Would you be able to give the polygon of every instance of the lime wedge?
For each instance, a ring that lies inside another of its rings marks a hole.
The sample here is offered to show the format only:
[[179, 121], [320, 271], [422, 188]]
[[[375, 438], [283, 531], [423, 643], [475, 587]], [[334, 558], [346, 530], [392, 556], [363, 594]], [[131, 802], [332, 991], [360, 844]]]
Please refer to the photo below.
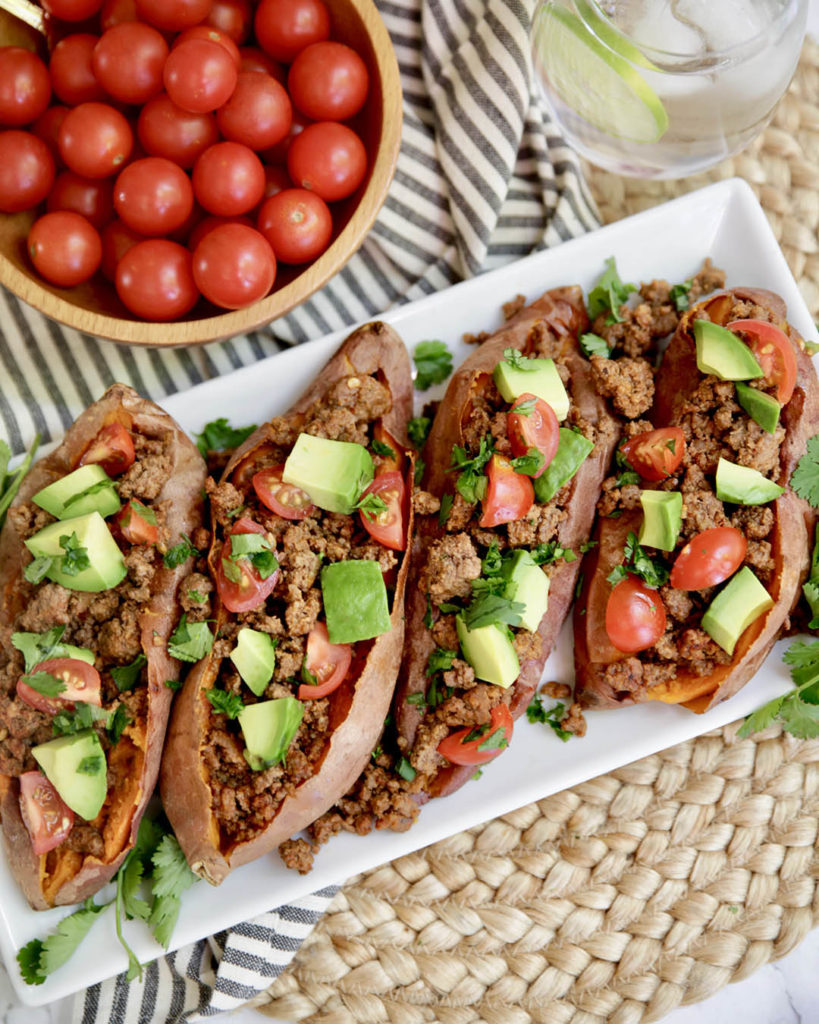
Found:
[[608, 47], [625, 58], [633, 64], [655, 71], [661, 70], [643, 54], [611, 21], [605, 13], [599, 7], [597, 0], [574, 0], [577, 12], [594, 34]]
[[643, 143], [651, 143], [659, 140], [668, 128], [668, 116], [658, 95], [629, 62], [598, 39], [574, 13], [554, 4], [542, 5], [536, 17], [534, 36], [534, 58], [539, 70], [567, 106], [593, 126], [613, 136]]

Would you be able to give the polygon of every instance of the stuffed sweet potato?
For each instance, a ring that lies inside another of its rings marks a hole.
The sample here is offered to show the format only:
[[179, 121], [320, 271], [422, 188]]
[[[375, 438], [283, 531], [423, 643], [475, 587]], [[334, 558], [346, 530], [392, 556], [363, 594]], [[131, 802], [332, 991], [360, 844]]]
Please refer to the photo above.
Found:
[[116, 384], [74, 423], [57, 449], [35, 465], [22, 484], [0, 537], [0, 772], [3, 837], [11, 870], [34, 909], [75, 903], [93, 894], [113, 876], [134, 842], [142, 814], [155, 786], [173, 690], [166, 682], [178, 679], [179, 666], [167, 647], [179, 614], [176, 590], [185, 571], [184, 560], [162, 558], [171, 547], [200, 528], [205, 465], [197, 449], [168, 415], [127, 386]]
[[213, 533], [208, 565], [217, 591], [213, 649], [193, 668], [175, 706], [162, 765], [161, 790], [164, 807], [193, 871], [218, 884], [231, 869], [273, 849], [327, 810], [349, 787], [369, 759], [384, 726], [398, 670], [404, 634], [404, 596], [411, 531], [412, 458], [405, 448], [412, 393], [410, 362], [402, 341], [386, 324], [374, 322], [354, 332], [290, 411], [258, 429], [232, 456], [218, 485], [210, 486]]
[[611, 477], [604, 486], [594, 547], [584, 565], [584, 586], [575, 609], [576, 700], [592, 709], [652, 700], [681, 703], [700, 713], [733, 695], [750, 679], [769, 651], [796, 602], [808, 565], [815, 513], [788, 485], [808, 438], [819, 432], [819, 392], [815, 371], [798, 333], [787, 323], [784, 303], [774, 293], [736, 288], [699, 303], [684, 316], [660, 364], [650, 421], [631, 425], [623, 453], [635, 483]]

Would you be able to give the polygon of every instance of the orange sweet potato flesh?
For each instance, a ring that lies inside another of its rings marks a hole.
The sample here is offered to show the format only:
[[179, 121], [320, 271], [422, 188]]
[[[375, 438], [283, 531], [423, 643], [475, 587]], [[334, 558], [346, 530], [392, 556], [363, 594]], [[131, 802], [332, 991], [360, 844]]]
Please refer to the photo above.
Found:
[[[20, 812], [18, 780], [1, 777], [3, 839], [10, 868], [34, 909], [74, 904], [92, 895], [112, 878], [135, 841], [140, 820], [155, 787], [173, 692], [165, 681], [179, 677], [178, 663], [167, 654], [166, 645], [179, 616], [176, 594], [179, 582], [189, 570], [184, 566], [171, 570], [162, 566], [153, 578], [150, 597], [138, 612], [142, 649], [147, 659], [147, 714], [128, 725], [119, 741], [109, 752], [109, 773], [125, 783], [111, 788], [95, 824], [103, 834], [103, 856], [81, 855], [62, 845], [47, 855], [36, 856]], [[59, 447], [35, 465], [22, 484], [14, 504], [26, 502], [41, 489], [74, 469], [86, 446], [102, 427], [116, 419], [146, 437], [172, 437], [173, 471], [155, 502], [163, 504], [169, 538], [193, 532], [202, 522], [201, 494], [206, 474], [204, 461], [193, 443], [167, 413], [126, 385], [115, 384], [71, 426]], [[22, 584], [25, 548], [9, 517], [0, 536], [0, 648], [11, 650], [10, 638], [27, 596]]]
[[[223, 834], [213, 809], [208, 770], [202, 758], [212, 710], [206, 694], [217, 680], [221, 660], [213, 654], [194, 665], [175, 704], [162, 764], [161, 789], [163, 805], [193, 871], [213, 884], [221, 882], [232, 869], [273, 850], [328, 810], [351, 786], [368, 761], [382, 731], [389, 708], [399, 664], [404, 635], [404, 593], [410, 558], [406, 552], [399, 565], [391, 612], [391, 630], [371, 641], [359, 673], [331, 696], [331, 713], [334, 726], [314, 773], [285, 798], [269, 825], [245, 841], [235, 842]], [[381, 425], [398, 444], [407, 448], [406, 425], [412, 413], [412, 384], [409, 357], [399, 336], [387, 325], [376, 321], [353, 332], [294, 406], [285, 415], [298, 428], [306, 410], [340, 380], [356, 374], [377, 374], [392, 394], [392, 408], [381, 419]], [[269, 438], [268, 426], [263, 425], [234, 453], [221, 479], [236, 482], [249, 479], [256, 460]], [[216, 632], [231, 614], [221, 607], [217, 611]], [[408, 459], [410, 476], [412, 480], [412, 459]]]
[[[769, 591], [775, 604], [744, 631], [729, 662], [702, 676], [681, 669], [673, 680], [635, 691], [614, 690], [605, 677], [606, 666], [630, 657], [618, 651], [609, 642], [604, 628], [606, 602], [611, 589], [605, 578], [623, 559], [623, 548], [629, 531], [637, 532], [642, 516], [640, 512], [626, 513], [616, 519], [600, 518], [595, 529], [596, 548], [584, 559], [584, 583], [574, 614], [576, 698], [589, 708], [621, 706], [648, 699], [683, 704], [699, 714], [734, 695], [755, 673], [769, 652], [798, 599], [808, 569], [816, 512], [788, 487], [790, 477], [806, 448], [807, 440], [819, 432], [819, 387], [814, 366], [796, 329], [787, 327], [797, 359], [797, 380], [793, 396], [782, 410], [781, 421], [787, 430], [780, 452], [780, 470], [776, 481], [787, 489], [771, 505], [776, 519], [771, 540], [775, 571]], [[685, 314], [664, 356], [656, 378], [655, 406], [649, 416], [656, 427], [677, 424], [685, 401], [703, 377], [697, 366], [692, 321], [704, 306], [713, 321], [725, 324], [736, 301], [749, 301], [768, 309], [780, 324], [785, 323], [786, 306], [780, 297], [766, 290], [737, 288], [706, 300]]]

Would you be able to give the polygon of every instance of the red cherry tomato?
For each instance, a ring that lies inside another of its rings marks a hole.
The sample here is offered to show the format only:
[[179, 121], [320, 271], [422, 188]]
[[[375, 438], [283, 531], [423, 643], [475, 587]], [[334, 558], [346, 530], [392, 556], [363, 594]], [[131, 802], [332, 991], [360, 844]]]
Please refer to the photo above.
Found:
[[328, 695], [339, 687], [348, 673], [352, 658], [352, 646], [348, 644], [330, 644], [326, 625], [322, 622], [317, 622], [308, 635], [304, 667], [309, 674], [316, 680], [315, 684], [306, 682], [298, 688], [298, 700], [317, 699]]
[[729, 578], [741, 565], [744, 560], [747, 548], [747, 539], [738, 529], [731, 527], [717, 527], [704, 530], [688, 541], [677, 556], [669, 580], [672, 587], [682, 590], [699, 590], [718, 584]]
[[393, 550], [405, 550], [407, 542], [405, 516], [405, 487], [403, 478], [398, 471], [380, 473], [367, 488], [362, 497], [372, 493], [383, 500], [387, 507], [383, 512], [368, 515], [363, 510], [359, 512], [362, 524], [370, 535], [382, 545]]
[[117, 266], [120, 260], [130, 248], [138, 242], [143, 241], [144, 237], [127, 226], [122, 221], [115, 219], [105, 226], [101, 234], [102, 250], [101, 271], [110, 282], [115, 280]]
[[174, 49], [190, 39], [202, 39], [219, 44], [226, 50], [233, 60], [237, 70], [241, 70], [241, 59], [238, 46], [228, 34], [205, 23], [186, 30], [175, 38], [172, 45]]
[[127, 502], [116, 516], [115, 521], [123, 537], [130, 543], [134, 545], [139, 544], [148, 545], [155, 544], [158, 538], [158, 527], [154, 512], [136, 499], [132, 499]]
[[129, 123], [121, 113], [110, 105], [96, 102], [85, 102], [69, 111], [62, 123], [59, 136], [60, 155], [67, 166], [81, 176], [89, 178], [102, 178], [117, 173], [127, 162], [133, 147], [133, 136]]
[[283, 85], [286, 85], [286, 73], [283, 67], [268, 54], [256, 47], [242, 47], [239, 52], [241, 60], [240, 71], [260, 71], [270, 75]]
[[31, 838], [33, 851], [36, 856], [44, 855], [57, 847], [68, 837], [74, 822], [74, 813], [62, 800], [54, 787], [40, 771], [29, 771], [20, 775], [20, 810], [22, 819]]
[[253, 19], [253, 12], [249, 0], [215, 0], [210, 12], [205, 21], [206, 25], [214, 27], [227, 35], [238, 45], [244, 43], [250, 35]]
[[167, 43], [159, 31], [151, 26], [140, 22], [126, 22], [106, 30], [93, 49], [92, 66], [96, 78], [110, 95], [124, 103], [131, 104], [143, 104], [162, 91], [163, 69], [169, 51]]
[[256, 10], [254, 24], [256, 38], [260, 46], [275, 59], [284, 63], [291, 63], [298, 53], [310, 44], [328, 39], [330, 35], [330, 22], [328, 10], [321, 0], [262, 0]]
[[509, 460], [503, 456], [494, 453], [489, 463], [487, 492], [479, 525], [484, 528], [490, 528], [508, 522], [516, 521], [525, 517], [534, 503], [534, 490], [531, 478], [515, 472]]
[[186, 110], [196, 113], [203, 113], [214, 111], [228, 100], [237, 85], [238, 68], [231, 54], [219, 43], [206, 39], [192, 38], [173, 48], [164, 65], [163, 80], [167, 93], [176, 104]]
[[98, 36], [85, 33], [77, 33], [60, 39], [52, 50], [49, 63], [49, 70], [53, 91], [62, 103], [71, 106], [86, 102], [103, 101], [108, 97], [94, 74], [92, 63], [94, 49], [99, 39]]
[[328, 202], [339, 200], [351, 195], [363, 181], [367, 168], [367, 157], [365, 148], [360, 138], [346, 125], [326, 121], [310, 124], [291, 141], [287, 154], [288, 171], [294, 184], [314, 191]]
[[128, 470], [135, 460], [135, 450], [132, 436], [122, 423], [115, 421], [101, 428], [86, 448], [79, 459], [78, 466], [89, 464], [99, 464], [110, 477], [119, 476]]
[[47, 211], [68, 210], [82, 215], [100, 232], [113, 217], [113, 185], [110, 179], [86, 179], [70, 171], [64, 171], [57, 176], [47, 200]]
[[289, 520], [302, 520], [316, 509], [307, 492], [296, 486], [282, 481], [283, 464], [261, 470], [253, 476], [252, 483], [256, 494], [263, 505], [278, 515]]
[[209, 215], [200, 220], [190, 233], [187, 243], [187, 246], [192, 253], [205, 236], [215, 228], [227, 223], [240, 224], [253, 229], [255, 226], [250, 218], [245, 216], [240, 216], [231, 218]]
[[41, 139], [29, 132], [15, 129], [0, 133], [0, 212], [13, 213], [34, 207], [44, 200], [52, 187], [55, 175], [55, 164], [48, 147]]
[[0, 124], [13, 127], [29, 124], [41, 116], [47, 108], [51, 94], [51, 81], [45, 64], [37, 55], [21, 47], [6, 46], [0, 48]]
[[46, 143], [56, 163], [61, 164], [58, 141], [61, 124], [70, 108], [60, 105], [52, 105], [31, 126], [31, 132]]
[[89, 279], [99, 267], [102, 254], [101, 240], [98, 232], [84, 217], [73, 211], [59, 210], [44, 215], [34, 222], [27, 237], [27, 249], [32, 262], [40, 275], [51, 283], [61, 287], [72, 287]]
[[785, 333], [770, 323], [753, 319], [741, 319], [728, 324], [728, 329], [743, 334], [744, 338], [763, 370], [766, 380], [777, 386], [777, 399], [783, 406], [790, 400], [796, 383], [797, 365], [793, 344]]
[[453, 764], [464, 765], [478, 765], [486, 763], [498, 756], [511, 742], [514, 724], [510, 710], [506, 704], [500, 704], [490, 710], [490, 723], [484, 727], [465, 728], [458, 730], [442, 740], [437, 749], [440, 754]]
[[619, 650], [625, 653], [635, 653], [650, 647], [660, 639], [666, 628], [666, 611], [658, 591], [650, 588], [638, 577], [631, 575], [615, 585], [608, 599], [605, 616], [605, 628], [611, 643]]
[[167, 239], [148, 239], [134, 245], [122, 256], [117, 267], [115, 282], [119, 297], [128, 309], [136, 315], [152, 321], [166, 321], [178, 319], [194, 306], [199, 296], [191, 269], [191, 254], [183, 245]]
[[314, 123], [294, 107], [289, 133], [278, 143], [262, 151], [260, 155], [267, 163], [276, 165], [286, 163], [288, 151], [293, 140], [310, 124]]
[[672, 475], [680, 466], [685, 450], [685, 438], [682, 430], [677, 427], [665, 427], [637, 434], [622, 445], [622, 452], [637, 473], [647, 481], [661, 481]]
[[140, 142], [149, 154], [166, 158], [184, 168], [190, 169], [202, 152], [220, 140], [215, 117], [212, 113], [195, 113], [184, 110], [172, 101], [168, 95], [163, 93], [148, 102], [141, 111], [137, 123], [137, 131]]
[[193, 189], [189, 178], [178, 165], [162, 157], [151, 156], [132, 162], [118, 176], [114, 189], [114, 207], [121, 220], [134, 230], [148, 237], [167, 235], [185, 223], [193, 208]]
[[259, 229], [270, 244], [278, 261], [289, 264], [300, 264], [312, 261], [326, 249], [331, 239], [333, 227], [331, 212], [322, 198], [306, 189], [287, 188], [267, 198], [260, 208], [257, 224]]
[[104, 31], [119, 24], [138, 21], [139, 17], [136, 8], [136, 0], [105, 0], [100, 11], [100, 28]]
[[72, 22], [84, 21], [98, 12], [103, 0], [42, 0], [42, 8], [53, 17], [63, 21]]
[[246, 145], [255, 150], [262, 150], [278, 143], [288, 135], [292, 119], [291, 103], [285, 88], [271, 76], [257, 71], [239, 73], [236, 87], [228, 101], [216, 113], [218, 127], [223, 137]]
[[200, 155], [193, 167], [193, 187], [197, 200], [208, 212], [222, 216], [235, 216], [246, 213], [259, 203], [264, 193], [265, 175], [262, 163], [251, 149], [239, 143], [227, 141], [215, 144]]
[[306, 115], [315, 121], [343, 121], [355, 115], [365, 102], [369, 86], [369, 76], [365, 63], [353, 49], [341, 43], [330, 40], [312, 43], [302, 50], [295, 59], [288, 74], [288, 90], [294, 104]]
[[264, 166], [266, 184], [264, 194], [265, 199], [278, 194], [286, 189], [292, 188], [292, 183], [285, 167], [277, 165], [268, 165]]
[[214, 228], [205, 235], [194, 251], [192, 267], [195, 282], [203, 296], [216, 305], [229, 309], [243, 308], [261, 299], [270, 291], [276, 276], [276, 263], [274, 254], [265, 238], [256, 229], [237, 223], [227, 223]]
[[[260, 607], [275, 587], [280, 574], [278, 568], [263, 581], [256, 569], [248, 558], [241, 558], [234, 561], [229, 561], [232, 551], [230, 535], [224, 542], [216, 575], [216, 584], [219, 595], [226, 608], [232, 612], [249, 611]], [[265, 528], [247, 517], [242, 517], [235, 523], [230, 532], [231, 536], [238, 534], [266, 534]], [[228, 578], [225, 568], [225, 562], [230, 562], [231, 573], [237, 570], [241, 577], [238, 581]]]
[[136, 8], [141, 19], [163, 31], [172, 32], [179, 32], [196, 25], [209, 16], [214, 0], [136, 0]]
[[76, 701], [101, 706], [101, 682], [99, 673], [93, 666], [80, 659], [72, 658], [58, 658], [44, 661], [36, 665], [29, 674], [46, 673], [58, 680], [65, 687], [58, 695], [53, 697], [44, 695], [22, 679], [18, 680], [16, 688], [17, 696], [32, 707], [52, 715], [65, 708], [73, 709]]
[[543, 473], [555, 457], [559, 442], [559, 424], [553, 409], [547, 402], [529, 393], [523, 393], [515, 400], [507, 416], [507, 431], [514, 456], [524, 456], [533, 448], [540, 452], [544, 460], [540, 468], [532, 475], [535, 479]]

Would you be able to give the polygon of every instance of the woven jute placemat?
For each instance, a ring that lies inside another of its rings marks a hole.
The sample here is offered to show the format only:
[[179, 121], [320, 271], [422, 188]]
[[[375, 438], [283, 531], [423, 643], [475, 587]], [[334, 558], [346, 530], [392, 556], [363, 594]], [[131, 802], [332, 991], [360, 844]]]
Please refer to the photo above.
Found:
[[[697, 1002], [793, 949], [819, 920], [819, 740], [798, 741], [775, 728], [740, 741], [736, 723], [574, 787], [350, 880], [285, 972], [253, 1005], [276, 1018], [325, 1024], [474, 1024], [643, 1024], [658, 1020], [682, 1003]], [[607, 223], [717, 179], [739, 174], [753, 185], [814, 315], [819, 313], [819, 45], [807, 41], [796, 77], [770, 126], [751, 148], [707, 173], [679, 182], [646, 183], [588, 168], [589, 181]]]

